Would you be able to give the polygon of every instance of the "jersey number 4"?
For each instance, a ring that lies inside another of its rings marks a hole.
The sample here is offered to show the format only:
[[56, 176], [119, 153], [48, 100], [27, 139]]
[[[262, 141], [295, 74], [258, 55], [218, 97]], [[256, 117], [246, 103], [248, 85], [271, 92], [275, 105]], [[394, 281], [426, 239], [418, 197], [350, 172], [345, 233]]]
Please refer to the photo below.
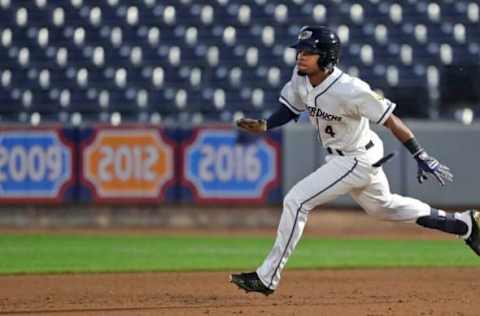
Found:
[[335, 137], [335, 134], [333, 130], [332, 126], [328, 125], [327, 127], [326, 125], [325, 132], [325, 133], [330, 135], [331, 137]]

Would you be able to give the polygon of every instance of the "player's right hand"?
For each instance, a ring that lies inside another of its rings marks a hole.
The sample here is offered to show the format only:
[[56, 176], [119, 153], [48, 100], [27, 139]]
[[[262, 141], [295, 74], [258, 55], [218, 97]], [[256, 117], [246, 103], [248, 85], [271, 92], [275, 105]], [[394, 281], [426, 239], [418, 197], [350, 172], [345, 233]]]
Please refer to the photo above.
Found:
[[252, 133], [262, 133], [266, 131], [267, 129], [267, 125], [266, 120], [260, 119], [242, 118], [237, 120], [236, 121], [235, 123], [237, 127], [238, 127]]
[[442, 186], [445, 185], [445, 181], [453, 182], [453, 175], [450, 170], [447, 166], [441, 164], [438, 160], [433, 157], [429, 156], [424, 150], [415, 156], [418, 166], [417, 175], [417, 179], [419, 183], [423, 183], [423, 181], [427, 180], [427, 173], [433, 174], [437, 180]]

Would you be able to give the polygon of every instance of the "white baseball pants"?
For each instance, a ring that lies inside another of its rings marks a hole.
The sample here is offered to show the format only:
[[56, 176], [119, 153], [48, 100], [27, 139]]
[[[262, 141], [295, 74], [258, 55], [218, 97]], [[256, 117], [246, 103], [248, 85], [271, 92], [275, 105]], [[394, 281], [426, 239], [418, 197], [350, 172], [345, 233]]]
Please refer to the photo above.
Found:
[[418, 217], [429, 215], [431, 209], [429, 205], [418, 200], [391, 193], [387, 178], [382, 168], [375, 168], [371, 166], [383, 156], [383, 144], [377, 137], [374, 147], [369, 151], [356, 155], [348, 155], [344, 156], [332, 155], [327, 156], [327, 163], [297, 183], [284, 198], [283, 209], [274, 246], [262, 265], [257, 269], [257, 273], [262, 282], [269, 288], [274, 289], [278, 286], [281, 277], [281, 273], [289, 257], [295, 248], [302, 235], [307, 219], [309, 211], [315, 207], [331, 201], [341, 195], [350, 193], [353, 198], [367, 213], [382, 219], [397, 221], [415, 221]]

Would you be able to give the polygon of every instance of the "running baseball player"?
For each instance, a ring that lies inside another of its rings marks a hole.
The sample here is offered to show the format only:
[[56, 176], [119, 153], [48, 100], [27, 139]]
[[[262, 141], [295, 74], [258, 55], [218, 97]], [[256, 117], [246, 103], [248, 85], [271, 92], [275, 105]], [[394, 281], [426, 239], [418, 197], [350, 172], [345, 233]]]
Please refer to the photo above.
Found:
[[381, 166], [385, 160], [382, 141], [369, 127], [370, 122], [385, 126], [406, 147], [418, 164], [417, 180], [421, 183], [431, 174], [441, 185], [453, 180], [450, 170], [426, 152], [416, 139], [410, 129], [394, 114], [395, 104], [372, 91], [367, 83], [344, 72], [335, 66], [339, 62], [340, 42], [336, 34], [324, 26], [306, 26], [300, 30], [297, 42], [292, 46], [297, 52], [297, 63], [290, 80], [282, 88], [279, 99], [282, 106], [266, 120], [244, 118], [235, 122], [239, 128], [256, 133], [261, 133], [297, 119], [300, 113], [306, 111], [328, 153], [325, 164], [293, 186], [284, 199], [282, 213], [274, 246], [262, 264], [255, 272], [235, 274], [230, 275], [230, 281], [248, 292], [258, 292], [269, 296], [278, 287], [282, 271], [301, 237], [310, 210], [348, 192], [368, 214], [387, 220], [409, 222], [414, 222], [421, 226], [460, 236], [476, 254], [480, 256], [480, 241], [479, 234], [480, 212], [473, 210], [451, 213], [436, 209], [419, 200], [391, 193], [387, 178]]

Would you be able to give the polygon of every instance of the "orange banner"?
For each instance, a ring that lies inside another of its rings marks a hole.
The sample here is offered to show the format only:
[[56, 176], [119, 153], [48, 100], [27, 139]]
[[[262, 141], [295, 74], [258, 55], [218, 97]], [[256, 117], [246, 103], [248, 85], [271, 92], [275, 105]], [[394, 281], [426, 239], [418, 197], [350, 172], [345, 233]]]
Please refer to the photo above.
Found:
[[84, 176], [95, 186], [98, 196], [102, 198], [152, 198], [158, 196], [163, 185], [174, 176], [173, 148], [162, 140], [158, 130], [139, 129], [124, 130], [114, 129], [99, 131], [93, 143], [88, 146], [84, 152]]

